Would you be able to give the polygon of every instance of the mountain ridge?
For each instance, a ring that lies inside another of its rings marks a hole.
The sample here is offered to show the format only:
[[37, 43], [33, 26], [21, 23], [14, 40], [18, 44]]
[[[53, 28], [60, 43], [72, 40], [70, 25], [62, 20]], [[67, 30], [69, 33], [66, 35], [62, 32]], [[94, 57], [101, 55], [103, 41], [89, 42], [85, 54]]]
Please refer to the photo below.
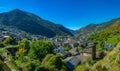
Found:
[[97, 33], [106, 28], [112, 25], [113, 23], [114, 22], [120, 19], [120, 18], [115, 18], [117, 19], [113, 19], [107, 22], [105, 22], [98, 24], [93, 24], [93, 23], [81, 28], [80, 29], [76, 31], [75, 36], [78, 37], [87, 36], [88, 37], [92, 35], [93, 34]]
[[[13, 10], [8, 12], [2, 13], [0, 13], [0, 23], [1, 25], [5, 25], [5, 26], [9, 27], [13, 26], [11, 27], [16, 27], [16, 28], [32, 34], [45, 36], [49, 37], [53, 37], [57, 35], [69, 35], [73, 36], [73, 34], [69, 31], [70, 30], [61, 25], [56, 24], [47, 20], [45, 20], [34, 14], [20, 10], [21, 9], [15, 9]], [[34, 28], [34, 32], [33, 30]]]

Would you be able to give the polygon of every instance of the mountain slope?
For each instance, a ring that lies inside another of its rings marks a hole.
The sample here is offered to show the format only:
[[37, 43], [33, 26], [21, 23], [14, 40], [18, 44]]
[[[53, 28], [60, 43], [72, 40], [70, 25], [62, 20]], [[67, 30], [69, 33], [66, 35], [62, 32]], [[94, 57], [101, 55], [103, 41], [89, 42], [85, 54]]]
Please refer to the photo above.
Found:
[[108, 56], [103, 57], [105, 58], [99, 61], [92, 67], [90, 71], [120, 71], [120, 43], [119, 43], [116, 48], [115, 48], [108, 54], [106, 55]]
[[110, 26], [116, 21], [120, 19], [120, 18], [116, 18], [118, 19], [114, 19], [108, 22], [106, 22], [99, 24], [90, 24], [76, 31], [75, 35], [76, 37], [89, 36], [102, 30]]
[[99, 43], [97, 44], [97, 48], [102, 49], [103, 49], [105, 43], [106, 44], [111, 44], [116, 45], [120, 40], [120, 19], [116, 19], [118, 20], [114, 21], [112, 25], [101, 31], [100, 32], [93, 35], [88, 39], [91, 41]]
[[[91, 71], [97, 71], [95, 70], [100, 71], [120, 71], [120, 19], [117, 20], [109, 27], [105, 29], [93, 36], [92, 36], [95, 42], [98, 42], [99, 45], [104, 45], [104, 43], [117, 45], [116, 46], [110, 53], [109, 53], [104, 57], [105, 58], [101, 60], [96, 63], [91, 69]], [[98, 47], [100, 48], [104, 47], [102, 46]]]
[[8, 27], [13, 27], [24, 31], [32, 34], [45, 36], [49, 37], [53, 37], [57, 35], [72, 35], [72, 33], [66, 28], [61, 25], [55, 24], [49, 21], [43, 19], [31, 13], [25, 12], [21, 10], [17, 9], [11, 11], [10, 12], [2, 13], [0, 15], [0, 25], [4, 25]]
[[[88, 39], [94, 41], [92, 42], [96, 42], [98, 43], [97, 46], [97, 53], [100, 52], [101, 52], [101, 48], [103, 53], [103, 51], [107, 52], [106, 51], [105, 49], [104, 51], [104, 44], [111, 44], [109, 45], [113, 44], [111, 45], [115, 44], [113, 45], [117, 44], [116, 45], [111, 52], [109, 52], [107, 54], [103, 59], [97, 62], [93, 65], [91, 64], [93, 63], [88, 61], [89, 63], [78, 65], [80, 66], [76, 67], [75, 71], [81, 71], [79, 70], [85, 71], [89, 71], [87, 70], [92, 71], [120, 71], [120, 19], [116, 19], [118, 20], [114, 21], [112, 25], [104, 29], [98, 33], [95, 34]], [[109, 48], [108, 50], [109, 51]]]

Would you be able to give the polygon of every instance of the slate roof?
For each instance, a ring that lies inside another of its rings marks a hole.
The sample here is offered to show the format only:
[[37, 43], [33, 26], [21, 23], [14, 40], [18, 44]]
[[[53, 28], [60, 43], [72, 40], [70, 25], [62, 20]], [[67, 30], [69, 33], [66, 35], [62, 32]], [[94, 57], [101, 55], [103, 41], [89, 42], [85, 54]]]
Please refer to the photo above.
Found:
[[76, 56], [71, 56], [73, 57], [68, 57], [64, 60], [67, 62], [67, 67], [70, 69], [72, 69], [81, 62], [80, 61]]
[[111, 44], [106, 44], [105, 43], [104, 48], [114, 48], [115, 46]]
[[61, 47], [60, 47], [53, 50], [55, 51], [53, 52], [58, 53], [62, 53], [63, 55], [67, 55], [68, 52], [63, 49], [65, 48]]

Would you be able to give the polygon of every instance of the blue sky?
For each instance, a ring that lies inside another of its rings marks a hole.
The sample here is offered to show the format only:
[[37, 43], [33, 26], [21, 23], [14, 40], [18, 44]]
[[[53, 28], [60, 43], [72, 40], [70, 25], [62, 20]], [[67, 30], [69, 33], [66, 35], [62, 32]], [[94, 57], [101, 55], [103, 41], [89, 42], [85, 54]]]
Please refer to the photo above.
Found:
[[108, 21], [114, 18], [116, 18], [120, 17], [120, 0], [0, 0], [0, 12], [4, 12], [12, 10], [17, 8], [19, 9], [33, 13], [39, 16], [44, 19], [49, 20], [57, 24], [61, 24], [68, 28], [73, 29], [79, 29], [79, 28], [87, 25], [91, 23], [99, 24], [97, 23], [99, 23]]

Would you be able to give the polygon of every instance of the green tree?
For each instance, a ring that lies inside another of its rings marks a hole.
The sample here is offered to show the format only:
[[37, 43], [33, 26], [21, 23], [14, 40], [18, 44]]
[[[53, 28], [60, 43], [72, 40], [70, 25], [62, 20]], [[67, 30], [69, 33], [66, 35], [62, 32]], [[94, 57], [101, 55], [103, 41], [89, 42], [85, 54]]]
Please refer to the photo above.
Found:
[[18, 42], [18, 44], [20, 49], [25, 49], [26, 51], [27, 54], [30, 48], [30, 44], [29, 40], [25, 39], [24, 39]]
[[52, 53], [53, 53], [53, 44], [52, 46], [51, 42], [44, 40], [38, 40], [33, 42], [32, 42], [30, 46], [29, 54], [30, 58], [35, 59], [39, 59], [41, 62], [42, 60], [47, 54]]
[[84, 64], [77, 66], [74, 71], [85, 71], [90, 71], [86, 69], [88, 68], [86, 68], [85, 64]]
[[49, 58], [49, 60], [47, 61], [45, 66], [51, 71], [66, 71], [66, 65], [64, 61], [63, 60], [64, 56], [62, 54], [58, 54], [56, 55], [55, 55]]
[[[25, 67], [29, 70], [28, 71], [41, 71], [39, 70], [38, 69], [39, 65], [40, 67], [40, 61], [38, 60], [32, 60], [34, 61], [29, 61], [27, 66]], [[37, 70], [36, 69], [37, 67]]]
[[52, 57], [55, 55], [51, 54], [47, 54], [44, 59], [43, 59], [41, 64], [44, 65], [46, 65], [47, 61]]
[[2, 43], [4, 45], [9, 45], [13, 43], [14, 41], [12, 37], [10, 36], [6, 38], [5, 38]]

